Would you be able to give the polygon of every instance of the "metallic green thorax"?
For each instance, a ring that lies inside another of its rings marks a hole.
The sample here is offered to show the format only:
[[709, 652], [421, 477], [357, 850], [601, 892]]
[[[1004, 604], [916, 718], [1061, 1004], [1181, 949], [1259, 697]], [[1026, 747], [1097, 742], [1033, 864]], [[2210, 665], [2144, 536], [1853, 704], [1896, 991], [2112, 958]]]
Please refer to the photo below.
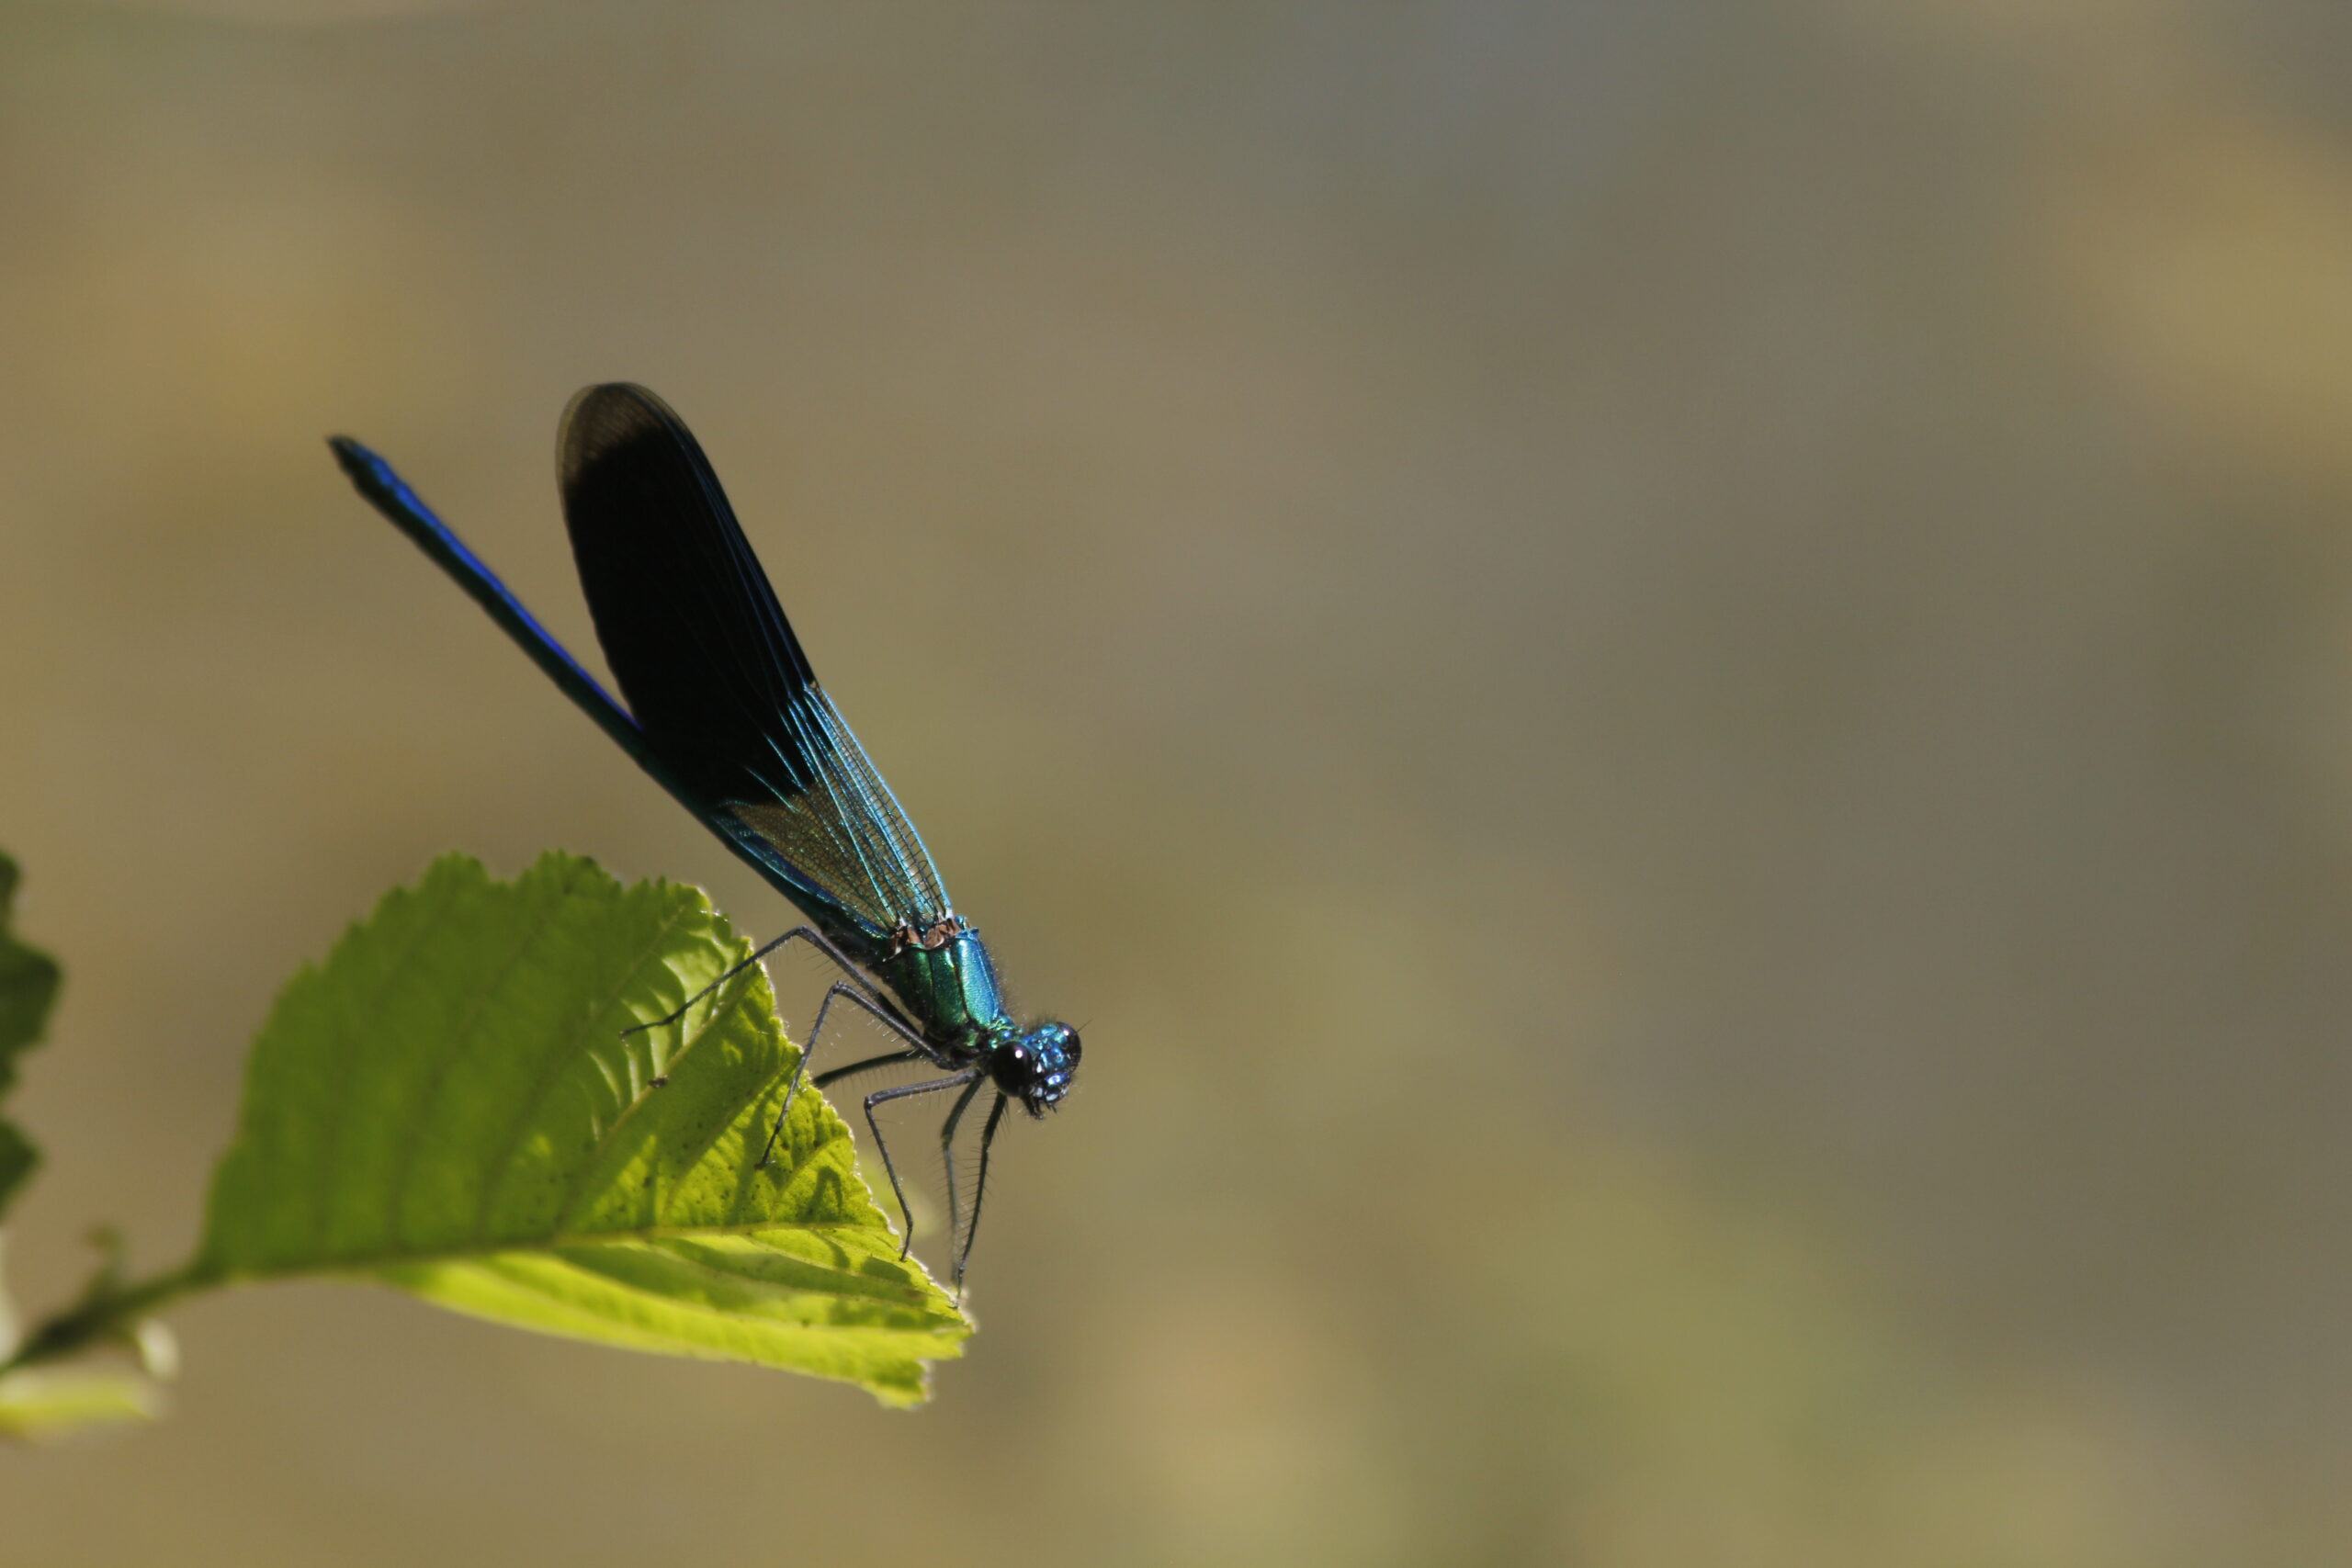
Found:
[[978, 1056], [986, 1050], [989, 1038], [1011, 1030], [992, 958], [975, 930], [967, 928], [933, 950], [913, 945], [873, 964], [874, 972], [900, 1001], [928, 1038]]
[[1060, 1022], [1017, 1025], [1005, 1010], [992, 959], [976, 931], [949, 917], [955, 931], [938, 930], [934, 943], [919, 940], [898, 948], [871, 964], [874, 972], [897, 998], [941, 1066], [981, 1071], [1001, 1094], [1035, 1117], [1057, 1106], [1068, 1093], [1082, 1052], [1077, 1033]]

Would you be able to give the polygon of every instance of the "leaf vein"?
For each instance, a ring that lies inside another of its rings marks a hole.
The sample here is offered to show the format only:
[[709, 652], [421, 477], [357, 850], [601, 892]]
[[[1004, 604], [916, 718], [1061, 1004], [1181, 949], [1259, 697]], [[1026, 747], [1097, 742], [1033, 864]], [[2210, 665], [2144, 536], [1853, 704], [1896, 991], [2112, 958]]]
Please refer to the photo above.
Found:
[[[318, 1200], [312, 1213], [311, 1229], [313, 1250], [323, 1250], [328, 1232], [342, 1205], [335, 1201], [349, 1175], [348, 1162], [334, 1157], [346, 1124], [352, 1078], [362, 1053], [349, 1048], [363, 1028], [376, 1018], [387, 995], [407, 976], [408, 966], [435, 930], [428, 912], [418, 919], [417, 929], [395, 951], [396, 956], [369, 992], [364, 1009], [338, 1008], [333, 1026], [335, 1037], [345, 1047], [333, 1053], [336, 1066], [334, 1089], [325, 1102], [322, 1145], [326, 1166], [325, 1179], [314, 1183]], [[310, 972], [332, 997], [335, 994], [329, 978], [335, 955]]]
[[[479, 1237], [487, 1231], [496, 1201], [512, 1172], [532, 1118], [562, 1077], [564, 1070], [583, 1043], [583, 1033], [608, 1023], [608, 1015], [616, 1001], [637, 981], [650, 956], [658, 953], [691, 911], [673, 910], [593, 1010], [582, 1032], [566, 1032], [546, 1056], [528, 1100], [517, 1110], [504, 1146], [493, 1159], [484, 1164], [483, 1197], [478, 1206], [472, 1233]], [[640, 1089], [606, 1131], [606, 1136], [632, 1112], [646, 1092]], [[559, 1214], [571, 1213], [571, 1192], [572, 1183]], [[604, 1143], [602, 1137], [586, 1162], [592, 1166]]]

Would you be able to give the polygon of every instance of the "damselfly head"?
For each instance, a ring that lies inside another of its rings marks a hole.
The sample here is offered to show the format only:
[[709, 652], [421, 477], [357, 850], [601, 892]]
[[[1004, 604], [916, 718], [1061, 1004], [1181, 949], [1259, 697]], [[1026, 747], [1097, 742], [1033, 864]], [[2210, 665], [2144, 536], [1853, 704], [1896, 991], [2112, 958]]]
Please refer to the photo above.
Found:
[[1068, 1092], [1082, 1053], [1078, 1032], [1066, 1025], [1052, 1021], [1023, 1030], [1010, 1030], [994, 1043], [989, 1055], [989, 1077], [1001, 1091], [1019, 1100], [1034, 1118], [1055, 1107]]

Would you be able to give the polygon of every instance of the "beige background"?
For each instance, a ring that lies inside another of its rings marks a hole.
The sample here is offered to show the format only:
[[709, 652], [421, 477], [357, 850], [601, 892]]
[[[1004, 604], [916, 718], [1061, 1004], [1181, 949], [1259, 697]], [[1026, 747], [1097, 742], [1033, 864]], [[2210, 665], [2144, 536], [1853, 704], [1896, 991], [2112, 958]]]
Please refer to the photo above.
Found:
[[975, 1276], [983, 1335], [912, 1417], [831, 1385], [528, 1338], [352, 1286], [256, 1289], [179, 1313], [188, 1368], [166, 1425], [103, 1445], [0, 1456], [0, 1563], [563, 1563], [2165, 1565], [2338, 1562], [2352, 1551], [2352, 7], [2154, 0], [1193, 6], [276, 4], [0, 6], [0, 832], [28, 868], [23, 926], [67, 962], [70, 991], [18, 1105], [51, 1158], [10, 1233], [15, 1285], [41, 1305], [77, 1281], [89, 1222], [120, 1221], [149, 1268], [183, 1255], [232, 1119], [243, 1044], [281, 980], [387, 887], [456, 846], [510, 872], [549, 845], [707, 885], [756, 930], [788, 912], [612, 750], [332, 469], [320, 437], [347, 429], [387, 451], [556, 628], [588, 644], [551, 496], [552, 422], [578, 384], [628, 376], [662, 390], [703, 434], [821, 670], [1032, 1005], [1086, 1026], [1086, 1077], [1065, 1115], [1013, 1133]]

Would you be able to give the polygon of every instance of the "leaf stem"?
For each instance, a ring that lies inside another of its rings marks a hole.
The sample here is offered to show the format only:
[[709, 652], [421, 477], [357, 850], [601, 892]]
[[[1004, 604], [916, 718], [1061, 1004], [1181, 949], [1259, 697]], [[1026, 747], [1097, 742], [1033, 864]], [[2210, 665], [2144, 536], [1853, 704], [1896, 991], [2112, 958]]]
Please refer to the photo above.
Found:
[[140, 1322], [177, 1299], [221, 1282], [218, 1277], [192, 1263], [148, 1280], [124, 1286], [102, 1275], [78, 1302], [35, 1326], [0, 1363], [0, 1375], [26, 1367], [63, 1359], [105, 1341], [130, 1342]]

